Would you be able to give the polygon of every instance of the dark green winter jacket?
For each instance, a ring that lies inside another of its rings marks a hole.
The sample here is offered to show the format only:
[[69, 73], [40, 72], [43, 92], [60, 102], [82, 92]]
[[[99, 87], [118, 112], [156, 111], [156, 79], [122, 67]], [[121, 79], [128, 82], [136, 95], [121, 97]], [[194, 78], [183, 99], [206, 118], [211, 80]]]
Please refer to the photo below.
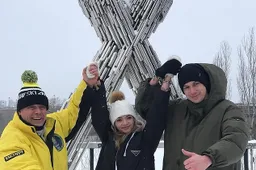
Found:
[[[211, 170], [238, 170], [238, 162], [242, 157], [245, 151], [249, 137], [249, 129], [242, 112], [235, 104], [228, 100], [225, 100], [227, 81], [224, 72], [219, 68], [211, 64], [200, 64], [209, 75], [211, 88], [207, 99], [198, 104], [195, 104], [187, 100], [170, 101], [168, 117], [166, 121], [166, 126], [164, 134], [164, 153], [163, 170], [185, 170], [183, 162], [188, 158], [182, 154], [181, 149], [183, 149], [203, 155], [207, 155], [211, 158], [213, 163], [208, 169]], [[138, 90], [138, 94], [135, 101], [135, 108], [143, 118], [148, 109], [153, 97], [148, 81], [143, 81]]]

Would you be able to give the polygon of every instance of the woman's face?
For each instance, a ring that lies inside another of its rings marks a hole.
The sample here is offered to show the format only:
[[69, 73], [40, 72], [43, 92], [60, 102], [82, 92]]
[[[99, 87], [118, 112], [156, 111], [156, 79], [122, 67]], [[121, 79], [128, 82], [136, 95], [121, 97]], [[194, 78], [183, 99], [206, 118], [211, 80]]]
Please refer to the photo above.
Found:
[[125, 116], [118, 117], [116, 121], [115, 122], [115, 126], [118, 130], [118, 131], [122, 133], [127, 134], [131, 133], [132, 130], [134, 126], [135, 122], [134, 117], [130, 115], [123, 115]]

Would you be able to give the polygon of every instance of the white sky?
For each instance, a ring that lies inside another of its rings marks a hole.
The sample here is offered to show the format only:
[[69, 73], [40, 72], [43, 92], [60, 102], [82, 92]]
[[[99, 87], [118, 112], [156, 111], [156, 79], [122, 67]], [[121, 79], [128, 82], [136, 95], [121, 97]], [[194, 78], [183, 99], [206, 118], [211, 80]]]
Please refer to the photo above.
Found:
[[[101, 43], [87, 19], [83, 14], [77, 0], [71, 1], [53, 0], [55, 1], [47, 0], [42, 1], [36, 0], [28, 0], [24, 1], [16, 0], [1, 0], [0, 5], [0, 70], [1, 78], [0, 99], [6, 100], [10, 97], [16, 99], [17, 94], [21, 86], [20, 76], [25, 69], [33, 69], [38, 73], [39, 79], [39, 83], [49, 97], [55, 95], [66, 99], [77, 85], [81, 78], [81, 70], [94, 56], [101, 45]], [[241, 41], [244, 35], [248, 33], [249, 28], [256, 26], [255, 18], [256, 14], [256, 0], [227, 0], [223, 1], [219, 0], [211, 1], [197, 0], [191, 1], [183, 0], [175, 1], [165, 20], [158, 28], [155, 34], [151, 35], [150, 42], [163, 63], [168, 56], [174, 54], [178, 55], [182, 58], [183, 64], [190, 62], [212, 62], [214, 55], [218, 50], [221, 41], [225, 40], [229, 42], [232, 48], [232, 79], [233, 89], [232, 100], [237, 102], [239, 99], [236, 87], [237, 61], [237, 48]], [[133, 95], [125, 84], [122, 89], [126, 94], [129, 99], [133, 102]]]

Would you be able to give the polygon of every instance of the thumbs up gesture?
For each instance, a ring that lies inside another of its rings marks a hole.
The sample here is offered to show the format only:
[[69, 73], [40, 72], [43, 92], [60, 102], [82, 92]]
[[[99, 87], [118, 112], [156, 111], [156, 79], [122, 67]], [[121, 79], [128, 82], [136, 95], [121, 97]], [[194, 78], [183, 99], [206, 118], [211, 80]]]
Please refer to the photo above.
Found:
[[185, 169], [190, 170], [206, 170], [212, 163], [211, 159], [208, 156], [204, 155], [199, 155], [193, 152], [186, 151], [185, 149], [182, 149], [182, 153], [189, 158], [184, 161], [184, 163]]

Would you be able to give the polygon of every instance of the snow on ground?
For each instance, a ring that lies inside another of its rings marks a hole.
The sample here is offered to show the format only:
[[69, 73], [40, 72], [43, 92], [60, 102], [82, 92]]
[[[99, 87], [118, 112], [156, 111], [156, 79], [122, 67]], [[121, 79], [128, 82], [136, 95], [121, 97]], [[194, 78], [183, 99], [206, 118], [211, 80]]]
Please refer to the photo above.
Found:
[[[90, 170], [90, 163], [89, 150], [88, 148], [84, 155], [81, 162], [78, 165], [76, 170]], [[156, 152], [155, 153], [155, 160], [156, 170], [162, 170], [162, 162], [164, 150], [163, 148], [158, 148]], [[256, 170], [256, 149], [252, 149], [254, 150], [249, 150], [248, 155], [249, 153], [249, 162], [252, 161], [252, 165], [249, 164], [249, 170]], [[94, 150], [95, 155], [94, 158], [94, 169], [97, 163], [97, 160], [100, 150], [99, 148], [95, 149]], [[252, 140], [248, 142], [251, 143], [256, 143], [256, 140]], [[240, 170], [244, 170], [243, 166], [244, 162], [242, 157], [242, 169]]]

